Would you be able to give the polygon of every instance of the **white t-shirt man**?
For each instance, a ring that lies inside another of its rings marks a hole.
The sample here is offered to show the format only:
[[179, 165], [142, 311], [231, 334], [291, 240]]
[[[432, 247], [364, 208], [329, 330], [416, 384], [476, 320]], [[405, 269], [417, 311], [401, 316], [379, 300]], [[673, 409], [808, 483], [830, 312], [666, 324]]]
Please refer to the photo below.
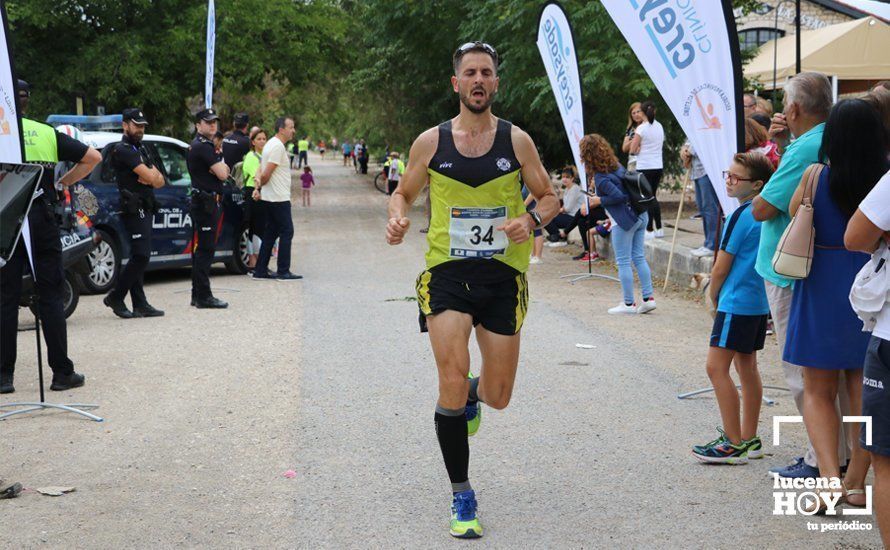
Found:
[[[859, 210], [876, 226], [883, 231], [890, 231], [890, 171], [879, 180], [879, 181], [859, 206]], [[884, 340], [890, 341], [890, 305], [886, 305], [876, 317], [876, 323], [872, 334]]]
[[665, 137], [662, 125], [657, 120], [650, 123], [645, 121], [636, 128], [635, 133], [641, 137], [641, 147], [639, 152], [636, 157], [636, 170], [659, 170], [663, 168], [662, 152]]
[[285, 202], [291, 200], [291, 176], [290, 163], [285, 144], [276, 136], [268, 140], [262, 151], [261, 165], [260, 172], [264, 171], [266, 166], [270, 162], [276, 164], [269, 181], [260, 188], [261, 200], [271, 202]]

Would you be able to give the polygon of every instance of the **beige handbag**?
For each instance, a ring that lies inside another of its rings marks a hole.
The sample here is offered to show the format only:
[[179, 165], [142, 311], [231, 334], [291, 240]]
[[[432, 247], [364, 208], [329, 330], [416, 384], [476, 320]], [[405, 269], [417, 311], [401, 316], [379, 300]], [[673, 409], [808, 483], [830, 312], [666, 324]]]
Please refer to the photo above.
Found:
[[800, 206], [781, 237], [772, 261], [772, 267], [777, 274], [792, 279], [805, 279], [810, 271], [813, 258], [815, 230], [813, 200], [824, 165], [820, 164], [813, 164], [806, 169], [801, 180], [806, 182]]

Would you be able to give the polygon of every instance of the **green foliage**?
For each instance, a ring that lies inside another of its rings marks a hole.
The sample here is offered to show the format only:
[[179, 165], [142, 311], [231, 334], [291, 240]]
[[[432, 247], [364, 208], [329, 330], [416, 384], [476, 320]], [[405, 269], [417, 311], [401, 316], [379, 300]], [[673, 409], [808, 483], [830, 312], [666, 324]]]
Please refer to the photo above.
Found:
[[[484, 40], [497, 48], [502, 61], [499, 72], [500, 88], [493, 112], [525, 128], [535, 140], [548, 167], [556, 168], [571, 161], [571, 152], [536, 44], [537, 22], [543, 2], [535, 0], [479, 0], [466, 4], [454, 1], [414, 1], [368, 0], [360, 11], [362, 25], [375, 31], [362, 34], [362, 46], [355, 71], [345, 81], [344, 87], [361, 107], [354, 115], [352, 126], [362, 135], [371, 135], [404, 149], [419, 132], [456, 114], [458, 103], [449, 83], [451, 55], [458, 44], [472, 40]], [[618, 149], [628, 124], [628, 108], [632, 102], [655, 99], [667, 139], [666, 159], [669, 171], [679, 171], [676, 153], [685, 136], [632, 51], [600, 2], [564, 0], [562, 4], [573, 26], [579, 56], [586, 131], [603, 134]], [[759, 6], [758, 0], [737, 0], [734, 5], [745, 12]]]
[[[501, 54], [500, 89], [493, 112], [525, 128], [536, 142], [548, 167], [555, 168], [572, 161], [569, 146], [535, 41], [542, 1], [530, 0], [216, 0], [217, 28], [214, 103], [227, 125], [235, 111], [248, 111], [254, 122], [269, 128], [275, 117], [285, 112], [295, 116], [299, 133], [317, 139], [365, 137], [375, 157], [386, 147], [406, 152], [416, 134], [455, 115], [459, 104], [450, 84], [452, 53], [457, 45], [473, 39], [492, 43]], [[53, 112], [74, 112], [74, 95], [84, 96], [89, 113], [102, 104], [111, 113], [130, 105], [142, 105], [157, 131], [187, 132], [190, 115], [203, 103], [206, 7], [203, 0], [7, 0], [17, 72], [34, 86], [31, 113], [38, 118]], [[585, 129], [606, 136], [617, 148], [627, 126], [627, 110], [631, 102], [654, 98], [667, 135], [669, 169], [676, 168], [674, 151], [683, 143], [682, 132], [632, 51], [600, 2], [564, 0], [563, 5], [574, 27], [584, 98]], [[758, 8], [758, 0], [735, 0], [734, 5], [744, 12]]]
[[[96, 105], [105, 105], [107, 112], [118, 112], [126, 106], [141, 105], [153, 123], [153, 129], [186, 130], [192, 113], [203, 103], [206, 26], [206, 2], [187, 0], [7, 0], [16, 71], [33, 85], [31, 115], [41, 118], [52, 112], [74, 112], [75, 95], [85, 97], [87, 112], [95, 112]], [[228, 122], [235, 111], [257, 109], [267, 124], [288, 108], [297, 107], [300, 87], [325, 77], [336, 65], [336, 53], [342, 50], [347, 23], [334, 1], [295, 2], [288, 0], [216, 0], [217, 25], [214, 104]]]

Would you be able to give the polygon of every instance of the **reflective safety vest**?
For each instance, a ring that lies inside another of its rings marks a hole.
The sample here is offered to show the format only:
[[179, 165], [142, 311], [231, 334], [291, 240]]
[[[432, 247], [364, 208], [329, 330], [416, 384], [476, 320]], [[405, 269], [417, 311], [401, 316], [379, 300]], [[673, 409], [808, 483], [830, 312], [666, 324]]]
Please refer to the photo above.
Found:
[[56, 130], [50, 126], [27, 118], [22, 118], [22, 124], [25, 148], [25, 162], [38, 163], [53, 167], [58, 161], [58, 150], [57, 145]]

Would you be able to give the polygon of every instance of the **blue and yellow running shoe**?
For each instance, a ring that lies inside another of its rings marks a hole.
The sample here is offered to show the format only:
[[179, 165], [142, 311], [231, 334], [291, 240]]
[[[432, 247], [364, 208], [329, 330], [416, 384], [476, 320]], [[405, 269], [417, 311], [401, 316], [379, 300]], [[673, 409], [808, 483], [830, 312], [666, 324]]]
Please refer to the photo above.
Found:
[[719, 437], [703, 445], [699, 445], [693, 446], [693, 453], [695, 453], [724, 442], [728, 440], [723, 429], [717, 426], [717, 430], [719, 434]]
[[[481, 403], [477, 401], [472, 404], [468, 401], [465, 407], [465, 415], [467, 423], [468, 436], [473, 436], [478, 432], [481, 422], [481, 418], [482, 412]], [[468, 379], [473, 379], [474, 375], [470, 372], [468, 375]]]
[[693, 450], [693, 455], [699, 460], [707, 463], [736, 465], [741, 464], [746, 464], [748, 460], [746, 443], [742, 443], [737, 446], [728, 441], [724, 441], [706, 448]]
[[468, 490], [454, 494], [451, 509], [452, 513], [450, 525], [450, 534], [457, 538], [480, 538], [483, 534], [483, 530], [477, 515], [477, 505], [474, 490]]
[[760, 437], [755, 435], [754, 437], [748, 440], [743, 441], [742, 444], [747, 447], [747, 457], [750, 459], [759, 459], [763, 458], [764, 454], [762, 443]]

